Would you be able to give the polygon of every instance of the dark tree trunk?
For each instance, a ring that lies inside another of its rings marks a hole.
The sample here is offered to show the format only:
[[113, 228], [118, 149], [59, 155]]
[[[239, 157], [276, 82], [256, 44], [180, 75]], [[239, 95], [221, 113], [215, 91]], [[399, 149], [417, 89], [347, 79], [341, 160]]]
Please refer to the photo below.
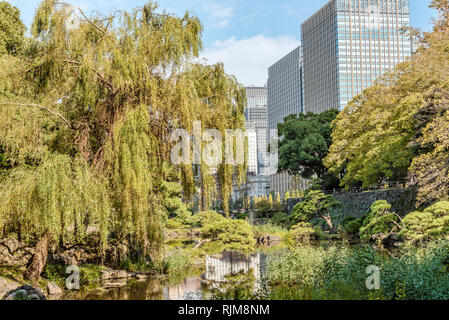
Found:
[[49, 237], [46, 232], [39, 240], [36, 246], [34, 255], [30, 264], [24, 273], [24, 279], [30, 280], [34, 282], [38, 280], [46, 264], [47, 260], [49, 244]]

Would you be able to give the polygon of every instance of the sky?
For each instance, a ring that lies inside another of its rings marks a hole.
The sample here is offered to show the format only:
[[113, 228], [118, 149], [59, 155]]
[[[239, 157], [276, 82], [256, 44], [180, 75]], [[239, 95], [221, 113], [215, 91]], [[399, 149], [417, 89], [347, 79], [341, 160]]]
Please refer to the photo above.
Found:
[[[203, 38], [204, 49], [201, 53], [201, 57], [207, 59], [209, 63], [223, 62], [227, 73], [235, 75], [239, 81], [246, 86], [254, 85], [259, 86], [266, 84], [268, 76], [268, 68], [300, 44], [300, 24], [323, 6], [329, 0], [159, 0], [159, 10], [182, 15], [188, 11], [198, 16], [204, 25]], [[147, 0], [64, 0], [89, 12], [95, 10], [107, 14], [116, 10], [127, 10], [142, 6]], [[429, 0], [410, 0], [412, 27], [419, 28], [424, 31], [430, 31], [432, 27], [432, 17], [435, 17], [435, 10], [428, 8]], [[13, 5], [20, 9], [23, 21], [29, 27], [40, 0], [7, 0]]]

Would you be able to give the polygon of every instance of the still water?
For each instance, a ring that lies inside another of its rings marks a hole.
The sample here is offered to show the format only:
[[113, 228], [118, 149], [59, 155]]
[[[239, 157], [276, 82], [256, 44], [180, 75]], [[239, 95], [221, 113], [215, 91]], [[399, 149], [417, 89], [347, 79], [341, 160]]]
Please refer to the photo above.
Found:
[[122, 283], [113, 283], [107, 284], [96, 290], [90, 290], [84, 288], [66, 299], [93, 300], [205, 300], [209, 298], [211, 293], [210, 290], [218, 288], [227, 281], [227, 277], [238, 274], [247, 274], [252, 272], [257, 284], [263, 275], [266, 269], [266, 262], [267, 256], [262, 253], [256, 253], [249, 256], [242, 255], [237, 252], [226, 251], [221, 254], [207, 257], [206, 264], [205, 273], [198, 276], [192, 276], [174, 283], [170, 283], [174, 281], [147, 280], [140, 282], [134, 281]]

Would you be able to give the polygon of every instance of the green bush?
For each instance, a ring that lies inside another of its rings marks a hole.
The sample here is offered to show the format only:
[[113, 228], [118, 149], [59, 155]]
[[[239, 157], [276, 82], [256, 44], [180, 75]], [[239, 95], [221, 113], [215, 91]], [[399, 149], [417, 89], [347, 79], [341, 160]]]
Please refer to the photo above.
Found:
[[167, 221], [167, 229], [176, 230], [176, 229], [180, 229], [184, 227], [183, 223], [182, 223], [179, 221], [171, 219], [170, 219], [168, 220]]
[[[399, 256], [393, 257], [379, 253], [369, 246], [363, 247], [353, 247], [337, 246], [323, 247], [301, 246], [289, 249], [283, 249], [268, 257], [267, 275], [269, 283], [277, 290], [269, 290], [274, 294], [279, 293], [279, 288], [295, 288], [297, 293], [293, 298], [300, 299], [351, 299], [362, 300], [376, 297], [388, 300], [449, 300], [449, 274], [447, 264], [449, 256], [449, 241], [444, 241], [437, 244], [431, 244], [426, 248], [418, 248], [414, 247], [404, 248]], [[368, 266], [378, 266], [380, 271], [380, 290], [369, 291], [366, 286], [367, 275], [366, 271]], [[269, 299], [278, 298], [270, 294]]]
[[283, 227], [288, 227], [290, 224], [290, 218], [288, 214], [284, 212], [276, 212], [278, 213], [274, 214], [270, 221], [271, 221], [272, 224]]
[[227, 219], [222, 215], [214, 211], [206, 211], [204, 212], [200, 212], [191, 216], [188, 222], [192, 227], [202, 227], [208, 224], [219, 221], [223, 221]]
[[362, 227], [364, 218], [360, 218], [348, 217], [342, 223], [342, 229], [347, 233], [353, 235], [359, 235], [360, 228]]
[[218, 241], [224, 244], [226, 249], [236, 250], [244, 252], [249, 252], [253, 250], [256, 243], [254, 234], [254, 230], [249, 223], [243, 220], [235, 220], [222, 218], [224, 219], [213, 221], [204, 225], [201, 230], [201, 234], [204, 239], [210, 239], [214, 241]]
[[391, 207], [386, 200], [379, 200], [374, 203], [371, 207], [370, 211], [364, 220], [359, 234], [362, 241], [369, 242], [373, 235], [380, 234], [389, 234], [395, 228], [397, 228], [397, 224], [400, 222], [400, 218], [394, 213], [390, 212]]
[[435, 204], [421, 212], [414, 212], [406, 216], [403, 220], [403, 228], [399, 234], [404, 240], [413, 242], [414, 243], [424, 243], [429, 241], [436, 240], [449, 236], [449, 202], [443, 201]]
[[246, 220], [248, 217], [249, 216], [245, 213], [240, 213], [242, 214], [237, 215], [236, 219], [242, 220]]
[[291, 244], [308, 243], [312, 240], [316, 238], [315, 235], [315, 231], [311, 226], [309, 223], [303, 222], [301, 222], [291, 228], [287, 236], [287, 241]]

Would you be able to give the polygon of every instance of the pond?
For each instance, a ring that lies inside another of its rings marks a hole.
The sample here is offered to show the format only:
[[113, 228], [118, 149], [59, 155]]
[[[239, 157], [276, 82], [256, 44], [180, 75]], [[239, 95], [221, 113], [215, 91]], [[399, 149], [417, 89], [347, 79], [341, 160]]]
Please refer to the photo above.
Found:
[[228, 277], [239, 274], [250, 274], [252, 273], [257, 282], [261, 279], [266, 267], [267, 255], [261, 252], [254, 253], [248, 256], [243, 255], [237, 252], [229, 251], [225, 251], [219, 255], [209, 256], [206, 259], [205, 273], [199, 275], [195, 275], [176, 281], [172, 279], [164, 280], [157, 280], [153, 279], [144, 281], [116, 282], [104, 284], [99, 288], [92, 290], [85, 288], [73, 293], [66, 299], [87, 300], [206, 300], [211, 298], [211, 290], [220, 288], [220, 286], [227, 282]]

